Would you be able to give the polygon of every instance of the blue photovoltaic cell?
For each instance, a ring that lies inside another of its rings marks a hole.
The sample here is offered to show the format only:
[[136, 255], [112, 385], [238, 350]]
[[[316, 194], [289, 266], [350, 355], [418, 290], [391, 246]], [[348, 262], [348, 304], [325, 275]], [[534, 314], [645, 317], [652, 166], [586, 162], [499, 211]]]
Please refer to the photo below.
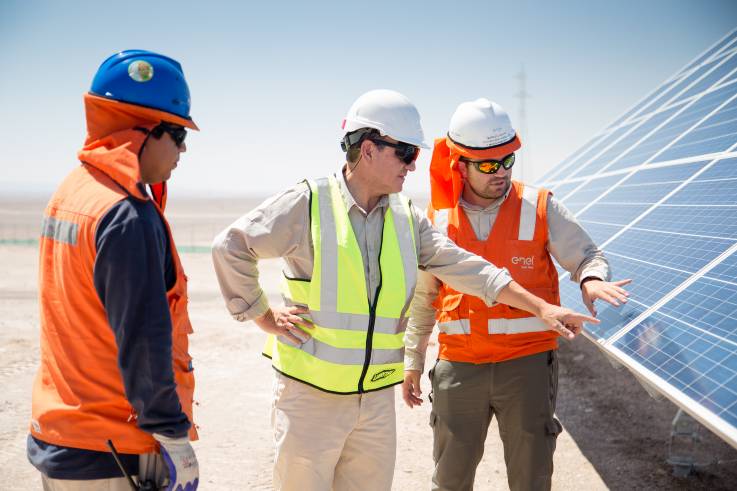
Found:
[[720, 89], [705, 95], [685, 108], [669, 122], [649, 136], [617, 163], [619, 168], [640, 164], [648, 160], [656, 153], [660, 151], [707, 115], [721, 104], [737, 93], [737, 83]]
[[[710, 84], [708, 80], [705, 80], [713, 74], [706, 74], [707, 71], [713, 68], [716, 70], [725, 59], [715, 60], [698, 70], [694, 71], [672, 83], [669, 90], [663, 94], [662, 100], [652, 106], [647, 108], [638, 115], [631, 119], [630, 123], [638, 122], [643, 119], [651, 117], [653, 112], [662, 111], [664, 107], [679, 107], [687, 98], [704, 91], [721, 78], [712, 78]], [[730, 71], [728, 69], [721, 75], [723, 76]], [[701, 90], [696, 90], [699, 85]], [[688, 96], [684, 94], [690, 92]]]
[[713, 260], [735, 243], [731, 240], [697, 237], [688, 235], [676, 234], [631, 228], [618, 237], [605, 247], [607, 254], [612, 253], [671, 268], [693, 274]]
[[575, 214], [579, 213], [586, 205], [586, 203], [578, 202], [579, 203], [569, 202], [567, 201], [563, 204], [569, 212], [575, 216]]
[[577, 217], [581, 220], [616, 225], [627, 225], [649, 208], [650, 205], [644, 204], [609, 204], [597, 203], [584, 211]]
[[680, 73], [682, 74], [687, 72], [705, 61], [718, 52], [730, 47], [737, 39], [737, 30], [735, 30], [730, 33], [722, 40], [717, 43], [692, 62], [687, 65]]
[[737, 371], [737, 350], [734, 345], [727, 343], [709, 333], [696, 329], [684, 319], [656, 312], [616, 341], [614, 345], [656, 375], [698, 403], [709, 409], [716, 415], [732, 425], [737, 425], [737, 415], [734, 405], [737, 400], [735, 375]]
[[568, 209], [574, 213], [590, 203], [595, 199], [608, 190], [619, 181], [624, 178], [624, 175], [616, 175], [594, 179], [587, 183], [580, 189], [566, 198], [565, 205]]
[[629, 204], [654, 204], [678, 186], [681, 182], [672, 181], [666, 182], [643, 184], [619, 185], [608, 194], [602, 197], [597, 204], [616, 204], [620, 203]]
[[[586, 324], [586, 329], [595, 339], [606, 339], [616, 333], [660, 299], [669, 291], [684, 281], [689, 275], [680, 272], [619, 257], [611, 254], [609, 258], [613, 271], [617, 272], [617, 279], [638, 278], [628, 288], [631, 294], [630, 300], [623, 306], [616, 308], [604, 302], [597, 302], [598, 319], [602, 322], [597, 325]], [[562, 305], [583, 312], [587, 311], [581, 300], [581, 293], [578, 286], [567, 278], [560, 282], [561, 299]]]
[[[679, 179], [675, 177], [680, 175], [684, 177], [691, 176], [706, 164], [702, 162], [650, 169], [650, 172], [640, 171], [605, 195], [593, 206], [592, 210], [604, 205], [633, 207], [646, 204], [653, 205], [683, 184], [683, 178]], [[711, 189], [699, 189], [701, 202], [712, 204], [726, 203], [730, 198], [722, 194], [722, 187], [726, 192], [731, 188], [730, 181], [721, 181], [716, 182], [692, 183], [673, 195], [666, 203], [671, 204], [678, 204], [682, 201], [681, 194], [692, 194], [691, 187], [705, 186]], [[708, 196], [715, 196], [712, 200], [708, 201]], [[587, 212], [585, 216], [590, 219], [591, 215]], [[646, 208], [642, 208], [643, 213]]]
[[[596, 306], [597, 310], [597, 318], [602, 322], [598, 325], [592, 324], [586, 324], [585, 328], [588, 333], [596, 339], [606, 339], [615, 333], [646, 310], [644, 305], [635, 301], [631, 301], [619, 309], [614, 308], [603, 302], [597, 302]], [[566, 276], [560, 283], [561, 305], [583, 313], [589, 312], [582, 301], [580, 287]]]
[[630, 292], [632, 300], [646, 306], [651, 306], [676, 287], [682, 284], [692, 274], [675, 269], [634, 259], [621, 256], [605, 248], [605, 252], [612, 268], [618, 278], [636, 278], [634, 282], [627, 287]]
[[[705, 67], [707, 69], [715, 68], [711, 72], [705, 75], [702, 79], [676, 98], [678, 100], [683, 100], [707, 90], [718, 82], [723, 83], [722, 79], [728, 75], [737, 68], [737, 57], [734, 53], [730, 55], [715, 61]], [[730, 79], [735, 75], [733, 74], [723, 81]], [[698, 73], [703, 74], [700, 70]]]
[[732, 254], [717, 265], [704, 276], [707, 278], [733, 282], [737, 281], [737, 254]]
[[599, 141], [589, 154], [592, 158], [587, 155], [572, 171], [567, 177], [568, 178], [579, 176], [587, 176], [593, 173], [586, 170], [590, 162], [596, 162], [595, 156], [599, 154], [602, 150], [617, 140], [625, 133], [631, 129], [631, 126], [624, 126], [615, 130], [606, 137]]
[[[724, 205], [731, 205], [736, 207], [733, 211], [737, 212], [737, 178], [729, 179], [709, 181], [695, 181], [689, 184], [668, 200], [668, 204], [699, 205], [707, 204]], [[714, 193], [714, 188], [719, 189], [719, 193]]]
[[620, 169], [624, 168], [619, 161], [610, 166], [613, 161], [629, 151], [635, 144], [676, 112], [677, 108], [670, 108], [670, 109], [653, 114], [649, 119], [645, 120], [628, 134], [578, 172], [578, 175], [589, 175], [594, 174], [604, 168], [608, 171]]
[[737, 239], [737, 221], [734, 208], [710, 207], [698, 207], [670, 206], [663, 204], [644, 217], [637, 225], [640, 228], [660, 230], [668, 232], [672, 232], [730, 239]]
[[583, 159], [588, 159], [587, 155], [589, 155], [591, 150], [594, 148], [599, 140], [606, 137], [606, 135], [600, 135], [593, 138], [585, 145], [577, 150], [570, 156], [561, 162], [552, 170], [550, 174], [546, 176], [546, 181], [565, 180], [570, 172], [577, 167], [575, 166], [578, 161], [583, 162]]
[[[596, 338], [606, 339], [613, 335], [662, 298], [669, 292], [688, 278], [689, 274], [674, 270], [621, 257], [607, 252], [607, 256], [617, 279], [636, 278], [634, 282], [627, 287], [631, 295], [629, 301], [624, 305], [617, 308], [603, 302], [597, 302], [598, 317], [602, 322], [598, 325], [587, 325], [587, 330]], [[561, 297], [564, 305], [571, 308], [581, 308], [580, 289], [574, 284], [572, 289], [565, 285], [566, 281], [561, 282]]]
[[663, 313], [677, 318], [695, 327], [708, 332], [713, 336], [723, 338], [731, 343], [737, 349], [737, 284], [723, 281], [718, 281], [703, 277], [696, 281], [659, 309]]
[[681, 182], [690, 177], [707, 164], [707, 160], [676, 165], [671, 165], [664, 167], [647, 167], [640, 170], [631, 176], [620, 185], [622, 186], [631, 186], [644, 185], [656, 183]]
[[579, 222], [593, 240], [595, 244], [602, 244], [622, 228], [621, 226], [601, 224], [579, 220]]
[[578, 182], [568, 183], [562, 184], [552, 188], [553, 195], [560, 201], [564, 200], [567, 195], [576, 188], [582, 184], [582, 181], [576, 181]]
[[737, 178], [737, 159], [733, 158], [719, 159], [714, 165], [710, 167], [698, 176], [698, 180], [708, 180], [733, 178]]
[[717, 161], [708, 167], [705, 171], [698, 175], [682, 189], [672, 196], [667, 202], [668, 204], [689, 205], [704, 205], [737, 206], [737, 159], [732, 158]]
[[735, 178], [727, 176], [736, 172], [735, 159], [718, 161], [706, 171], [687, 184], [651, 212], [635, 224], [637, 228], [648, 229], [692, 235], [737, 240], [737, 195], [734, 191], [736, 186]]
[[654, 161], [665, 161], [729, 150], [737, 141], [737, 99], [733, 99], [716, 113], [701, 123], [668, 149], [657, 157]]
[[659, 107], [662, 102], [660, 100], [664, 94], [669, 93], [676, 86], [680, 85], [682, 79], [678, 79], [664, 84], [656, 91], [651, 96], [647, 97], [609, 126], [608, 129], [614, 129], [628, 119], [639, 114], [646, 109], [652, 111]]

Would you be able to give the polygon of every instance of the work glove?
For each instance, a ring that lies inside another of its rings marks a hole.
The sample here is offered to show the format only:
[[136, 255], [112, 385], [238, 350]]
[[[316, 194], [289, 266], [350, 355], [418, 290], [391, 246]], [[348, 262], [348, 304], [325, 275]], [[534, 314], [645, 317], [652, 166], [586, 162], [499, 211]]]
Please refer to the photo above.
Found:
[[199, 468], [197, 459], [193, 449], [189, 442], [188, 437], [174, 438], [169, 437], [159, 434], [153, 434], [154, 438], [160, 443], [160, 452], [168, 471], [168, 482], [165, 482], [162, 488], [165, 491], [195, 491], [199, 483]]

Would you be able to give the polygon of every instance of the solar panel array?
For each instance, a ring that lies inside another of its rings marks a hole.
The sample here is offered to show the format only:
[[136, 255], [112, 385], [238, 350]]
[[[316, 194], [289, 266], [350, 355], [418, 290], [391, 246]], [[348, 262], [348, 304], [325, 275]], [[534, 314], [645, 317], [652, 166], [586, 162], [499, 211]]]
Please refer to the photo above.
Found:
[[[549, 188], [573, 213], [607, 255], [616, 279], [633, 278], [630, 301], [621, 308], [599, 306], [600, 326], [589, 326], [587, 336], [624, 365], [737, 448], [737, 28], [666, 81], [582, 147], [538, 184]], [[561, 269], [561, 296], [565, 306], [584, 310], [578, 286]]]

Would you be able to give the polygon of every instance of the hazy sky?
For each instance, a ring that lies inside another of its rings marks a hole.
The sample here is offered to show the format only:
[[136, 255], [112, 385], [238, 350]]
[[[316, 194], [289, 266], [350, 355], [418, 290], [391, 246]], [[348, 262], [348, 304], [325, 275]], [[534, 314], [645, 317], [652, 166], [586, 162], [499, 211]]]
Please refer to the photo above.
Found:
[[[343, 156], [339, 149], [340, 123], [353, 99], [371, 88], [391, 88], [406, 94], [419, 108], [428, 141], [445, 133], [451, 114], [460, 102], [485, 96], [502, 104], [519, 124], [518, 73], [523, 66], [527, 76], [527, 133], [523, 139], [529, 154], [524, 176], [528, 180], [551, 168], [667, 78], [737, 25], [737, 1], [705, 0], [438, 2], [188, 2], [184, 1], [60, 2], [0, 0], [0, 104], [1, 194], [49, 193], [76, 163], [76, 154], [85, 136], [82, 97], [101, 61], [122, 49], [141, 48], [162, 52], [181, 61], [192, 92], [192, 114], [202, 131], [188, 136], [188, 149], [172, 179], [171, 190], [176, 194], [231, 195], [264, 195], [293, 184], [304, 177], [317, 177], [340, 167]], [[426, 193], [429, 150], [420, 156], [417, 171], [406, 183], [409, 194]]]

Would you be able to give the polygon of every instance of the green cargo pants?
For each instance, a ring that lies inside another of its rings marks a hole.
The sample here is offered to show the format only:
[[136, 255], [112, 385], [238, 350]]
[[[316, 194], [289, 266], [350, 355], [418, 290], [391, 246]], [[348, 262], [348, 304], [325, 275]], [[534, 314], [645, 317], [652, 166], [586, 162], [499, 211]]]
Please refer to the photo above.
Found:
[[477, 364], [439, 360], [430, 372], [432, 409], [430, 422], [434, 435], [433, 453], [435, 464], [432, 489], [438, 491], [472, 491], [476, 469], [483, 455], [485, 439], [492, 417], [496, 415], [503, 444], [510, 490], [550, 490], [556, 439], [562, 428], [554, 415], [558, 378], [557, 351], [549, 351], [498, 363]]

